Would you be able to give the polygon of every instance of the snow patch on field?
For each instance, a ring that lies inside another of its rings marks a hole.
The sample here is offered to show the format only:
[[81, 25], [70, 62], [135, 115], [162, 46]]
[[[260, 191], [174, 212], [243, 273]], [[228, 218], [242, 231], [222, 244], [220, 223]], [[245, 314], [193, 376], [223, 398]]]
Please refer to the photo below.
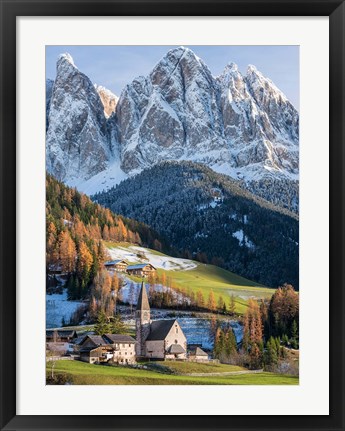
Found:
[[[211, 350], [213, 347], [213, 340], [211, 336], [211, 321], [207, 319], [189, 318], [182, 318], [177, 319], [187, 339], [187, 344], [201, 344], [202, 348], [209, 349]], [[243, 326], [239, 322], [232, 320], [226, 321], [231, 327], [234, 333], [237, 343], [241, 342], [243, 338]]]
[[[123, 286], [121, 290], [120, 289], [120, 294], [119, 299], [125, 303], [135, 305], [137, 304], [137, 299], [138, 299], [141, 287], [141, 282], [137, 283], [133, 281], [126, 276], [123, 275], [122, 278], [123, 282]], [[184, 303], [190, 305], [190, 298], [185, 298], [179, 293], [168, 287], [161, 284], [154, 284], [153, 290], [156, 292], [169, 291], [172, 295], [174, 302], [180, 304]], [[150, 298], [149, 290], [149, 286], [147, 283], [145, 286]]]
[[110, 248], [108, 249], [112, 259], [123, 259], [130, 263], [148, 263], [152, 264], [155, 268], [159, 268], [164, 269], [170, 271], [182, 271], [191, 270], [197, 267], [197, 264], [191, 260], [178, 258], [162, 255], [158, 255], [145, 248], [137, 246], [133, 246], [125, 247], [117, 246], [119, 247]]
[[49, 328], [60, 327], [62, 323], [63, 318], [67, 324], [74, 311], [81, 305], [85, 303], [81, 301], [68, 301], [67, 296], [67, 289], [64, 289], [62, 294], [46, 294], [46, 327]]

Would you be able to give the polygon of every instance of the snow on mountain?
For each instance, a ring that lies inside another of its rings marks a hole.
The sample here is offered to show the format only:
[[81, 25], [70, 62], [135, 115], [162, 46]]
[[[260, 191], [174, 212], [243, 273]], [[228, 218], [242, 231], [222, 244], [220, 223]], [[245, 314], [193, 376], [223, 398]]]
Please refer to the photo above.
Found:
[[206, 65], [189, 49], [181, 47], [172, 50], [158, 63], [148, 77], [140, 77], [127, 86], [121, 95], [116, 113], [118, 123], [122, 166], [125, 171], [130, 173], [135, 169], [147, 167], [164, 160], [193, 160], [209, 164], [219, 161], [229, 161], [231, 157], [229, 153], [228, 144], [222, 135], [221, 116], [217, 105], [218, 89], [217, 84]]
[[220, 87], [220, 103], [223, 116], [224, 133], [229, 143], [233, 157], [233, 164], [223, 164], [214, 168], [217, 172], [227, 174], [235, 178], [248, 180], [259, 179], [270, 174], [296, 180], [298, 176], [298, 153], [299, 149], [298, 134], [298, 113], [282, 93], [253, 66], [249, 66], [245, 77], [240, 73], [236, 65], [231, 62], [217, 79]]
[[50, 79], [46, 79], [46, 132], [48, 129], [49, 123], [48, 118], [50, 109], [50, 105], [54, 81]]
[[[206, 164], [214, 170], [241, 181], [243, 186], [264, 197], [270, 199], [267, 189], [273, 186], [276, 190], [275, 201], [284, 201], [284, 205], [294, 210], [298, 208], [299, 144], [299, 114], [283, 93], [253, 66], [249, 66], [244, 76], [235, 64], [229, 63], [220, 76], [214, 77], [203, 61], [188, 48], [180, 47], [171, 50], [161, 59], [148, 76], [136, 78], [124, 88], [119, 99], [108, 90], [98, 85], [93, 86], [88, 78], [79, 71], [68, 54], [61, 55], [57, 64], [57, 77], [53, 86], [48, 119], [47, 144], [47, 169], [56, 176], [88, 193], [93, 193], [110, 187], [127, 176], [131, 176], [164, 160], [188, 160]], [[286, 188], [291, 188], [289, 197], [284, 196]], [[276, 180], [284, 181], [277, 185]]]
[[61, 54], [57, 62], [57, 74], [52, 91], [48, 120], [48, 128], [46, 138], [46, 158], [47, 170], [59, 179], [68, 183], [77, 180], [87, 180], [107, 167], [108, 162], [111, 158], [111, 146], [109, 140], [109, 133], [100, 98], [90, 79], [78, 70], [69, 54]]
[[107, 191], [108, 190], [128, 177], [128, 175], [121, 169], [120, 165], [120, 161], [115, 158], [108, 163], [108, 167], [97, 174], [86, 180], [82, 178], [74, 178], [69, 180], [69, 185], [76, 188], [80, 191], [90, 196], [96, 193], [101, 190]]

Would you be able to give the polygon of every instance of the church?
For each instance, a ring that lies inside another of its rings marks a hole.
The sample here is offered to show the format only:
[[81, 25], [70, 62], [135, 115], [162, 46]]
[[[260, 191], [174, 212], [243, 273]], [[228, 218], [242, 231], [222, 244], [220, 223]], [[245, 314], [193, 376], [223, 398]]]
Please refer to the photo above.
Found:
[[152, 321], [150, 317], [150, 307], [146, 289], [143, 282], [137, 303], [136, 312], [136, 357], [141, 358], [168, 359], [187, 359], [187, 340], [177, 320], [158, 320]]

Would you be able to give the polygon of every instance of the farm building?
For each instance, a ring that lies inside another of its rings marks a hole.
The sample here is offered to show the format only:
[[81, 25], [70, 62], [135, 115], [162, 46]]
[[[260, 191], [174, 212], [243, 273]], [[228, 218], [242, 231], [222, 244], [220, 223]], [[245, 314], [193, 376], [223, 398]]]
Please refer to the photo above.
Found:
[[125, 260], [114, 260], [110, 261], [106, 261], [104, 265], [106, 269], [110, 270], [114, 270], [118, 272], [126, 272], [128, 264]]
[[51, 329], [53, 330], [46, 330], [46, 347], [48, 351], [54, 352], [57, 354], [65, 354], [73, 351], [74, 344], [76, 337], [77, 339], [77, 334], [75, 330], [57, 330]]
[[161, 320], [151, 321], [150, 316], [150, 308], [146, 289], [143, 282], [137, 303], [136, 314], [136, 337], [137, 341], [136, 348], [137, 357], [161, 359], [186, 359], [187, 341], [185, 336], [177, 320]]
[[130, 336], [118, 334], [106, 334], [102, 336], [98, 335], [86, 335], [79, 344], [80, 359], [85, 362], [92, 363], [96, 363], [113, 362], [121, 364], [130, 364], [135, 363], [135, 340]]
[[190, 348], [189, 354], [189, 358], [191, 361], [200, 362], [208, 362], [209, 358], [207, 353], [200, 348], [199, 346], [195, 346], [195, 347]]
[[66, 342], [70, 342], [74, 341], [77, 337], [77, 334], [75, 330], [54, 329], [46, 330], [46, 341], [48, 342], [57, 341]]
[[135, 363], [135, 347], [136, 341], [130, 336], [118, 334], [107, 334], [103, 337], [112, 345], [113, 349], [113, 362], [123, 364], [127, 364]]
[[156, 272], [156, 268], [152, 265], [149, 263], [145, 264], [127, 265], [127, 270], [128, 274], [137, 276], [142, 277], [148, 277], [151, 273], [153, 276]]

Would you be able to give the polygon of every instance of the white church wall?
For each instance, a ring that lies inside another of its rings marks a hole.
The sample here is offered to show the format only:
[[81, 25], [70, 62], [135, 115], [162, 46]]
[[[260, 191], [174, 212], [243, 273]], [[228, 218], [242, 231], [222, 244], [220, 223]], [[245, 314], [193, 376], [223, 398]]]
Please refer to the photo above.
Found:
[[[180, 344], [187, 352], [187, 340], [178, 322], [176, 321], [170, 330], [168, 334], [165, 339], [165, 347], [167, 351], [171, 345], [174, 344]], [[182, 359], [186, 358], [186, 353], [185, 353], [177, 355], [179, 359]], [[171, 356], [174, 357], [174, 355]]]
[[164, 346], [164, 340], [149, 340], [147, 341], [146, 342], [146, 354], [147, 358], [151, 358], [164, 359], [165, 355]]

